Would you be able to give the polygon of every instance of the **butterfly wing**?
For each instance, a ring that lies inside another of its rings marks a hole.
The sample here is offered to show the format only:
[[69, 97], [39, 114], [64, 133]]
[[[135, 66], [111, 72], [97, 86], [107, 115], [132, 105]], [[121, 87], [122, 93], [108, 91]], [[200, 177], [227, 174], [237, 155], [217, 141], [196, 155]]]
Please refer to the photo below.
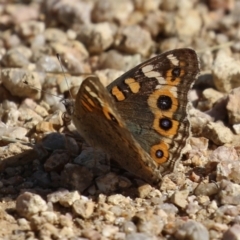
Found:
[[149, 182], [155, 182], [161, 179], [161, 177], [156, 164], [134, 138], [131, 133], [127, 128], [121, 116], [117, 110], [116, 104], [105, 87], [101, 83], [97, 77], [89, 77], [84, 80], [77, 95], [72, 116], [73, 121], [77, 129], [81, 135], [91, 146], [99, 148], [106, 152], [124, 168], [130, 172], [144, 179]]
[[181, 156], [182, 150], [185, 146], [190, 134], [190, 124], [187, 117], [188, 92], [196, 77], [199, 72], [199, 61], [194, 50], [186, 49], [178, 49], [164, 53], [148, 60], [127, 72], [110, 84], [107, 88], [110, 93], [115, 100], [118, 114], [120, 114], [129, 130], [141, 146], [151, 157], [156, 164], [158, 169], [163, 174], [171, 172]]

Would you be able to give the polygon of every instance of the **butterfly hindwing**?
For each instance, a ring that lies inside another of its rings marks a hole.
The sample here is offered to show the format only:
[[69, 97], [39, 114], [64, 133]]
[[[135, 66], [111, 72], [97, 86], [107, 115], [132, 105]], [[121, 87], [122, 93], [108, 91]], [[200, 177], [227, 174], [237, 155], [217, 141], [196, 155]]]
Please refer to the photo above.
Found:
[[180, 158], [182, 149], [185, 145], [188, 138], [190, 125], [187, 116], [188, 92], [196, 77], [199, 72], [199, 62], [195, 51], [190, 49], [177, 49], [162, 54], [150, 59], [127, 72], [109, 85], [108, 89], [116, 102], [117, 109], [124, 120], [129, 130], [144, 149], [157, 163], [164, 167], [162, 172], [166, 170], [171, 171], [174, 166], [176, 161]]

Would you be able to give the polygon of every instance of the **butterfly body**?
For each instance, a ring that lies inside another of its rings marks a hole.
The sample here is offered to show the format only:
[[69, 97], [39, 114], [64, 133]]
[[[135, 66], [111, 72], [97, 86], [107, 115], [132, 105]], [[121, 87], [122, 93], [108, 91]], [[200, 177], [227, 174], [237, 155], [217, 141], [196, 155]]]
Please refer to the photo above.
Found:
[[84, 80], [77, 95], [72, 115], [73, 122], [81, 135], [91, 146], [99, 148], [106, 152], [124, 168], [147, 181], [152, 183], [161, 180], [162, 176], [169, 172], [173, 171], [181, 156], [190, 134], [189, 130], [190, 126], [187, 116], [188, 92], [196, 77], [199, 72], [199, 62], [195, 51], [188, 49], [177, 49], [159, 55], [137, 66], [124, 74], [114, 81], [106, 88], [101, 83], [97, 77], [91, 76]]

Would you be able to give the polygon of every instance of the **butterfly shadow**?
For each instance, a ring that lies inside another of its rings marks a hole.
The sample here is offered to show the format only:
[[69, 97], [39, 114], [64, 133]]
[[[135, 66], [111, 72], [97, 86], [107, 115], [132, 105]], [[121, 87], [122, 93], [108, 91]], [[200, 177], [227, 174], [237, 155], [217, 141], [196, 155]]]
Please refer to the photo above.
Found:
[[9, 143], [7, 146], [2, 140], [1, 145], [5, 144], [5, 148], [10, 150], [3, 153], [0, 165], [1, 182], [4, 184], [0, 190], [0, 200], [9, 199], [15, 200], [22, 192], [31, 192], [39, 194], [46, 199], [47, 195], [60, 189], [64, 189], [68, 191], [73, 191], [77, 190], [80, 194], [93, 198], [97, 198], [101, 194], [108, 196], [114, 194], [120, 194], [133, 198], [139, 197], [138, 187], [145, 184], [145, 182], [122, 169], [118, 164], [111, 160], [102, 152], [86, 145], [77, 133], [70, 134], [50, 133], [38, 143], [34, 145], [27, 145], [20, 142]]

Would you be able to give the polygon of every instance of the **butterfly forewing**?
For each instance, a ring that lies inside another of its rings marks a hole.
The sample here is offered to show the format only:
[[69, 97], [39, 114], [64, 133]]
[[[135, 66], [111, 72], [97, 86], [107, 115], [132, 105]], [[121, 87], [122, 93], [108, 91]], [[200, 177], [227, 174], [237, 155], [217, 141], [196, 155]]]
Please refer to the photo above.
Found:
[[96, 77], [90, 77], [85, 79], [81, 86], [76, 99], [74, 113], [72, 117], [74, 123], [79, 132], [91, 146], [101, 149], [111, 156], [115, 160], [124, 168], [130, 172], [141, 177], [144, 176], [144, 179], [149, 182], [155, 182], [160, 179], [159, 171], [153, 171], [153, 169], [158, 169], [155, 163], [151, 161], [151, 157], [141, 147], [137, 141], [133, 138], [131, 133], [127, 128], [122, 118], [117, 111], [116, 105], [113, 99], [110, 95], [107, 90]]

